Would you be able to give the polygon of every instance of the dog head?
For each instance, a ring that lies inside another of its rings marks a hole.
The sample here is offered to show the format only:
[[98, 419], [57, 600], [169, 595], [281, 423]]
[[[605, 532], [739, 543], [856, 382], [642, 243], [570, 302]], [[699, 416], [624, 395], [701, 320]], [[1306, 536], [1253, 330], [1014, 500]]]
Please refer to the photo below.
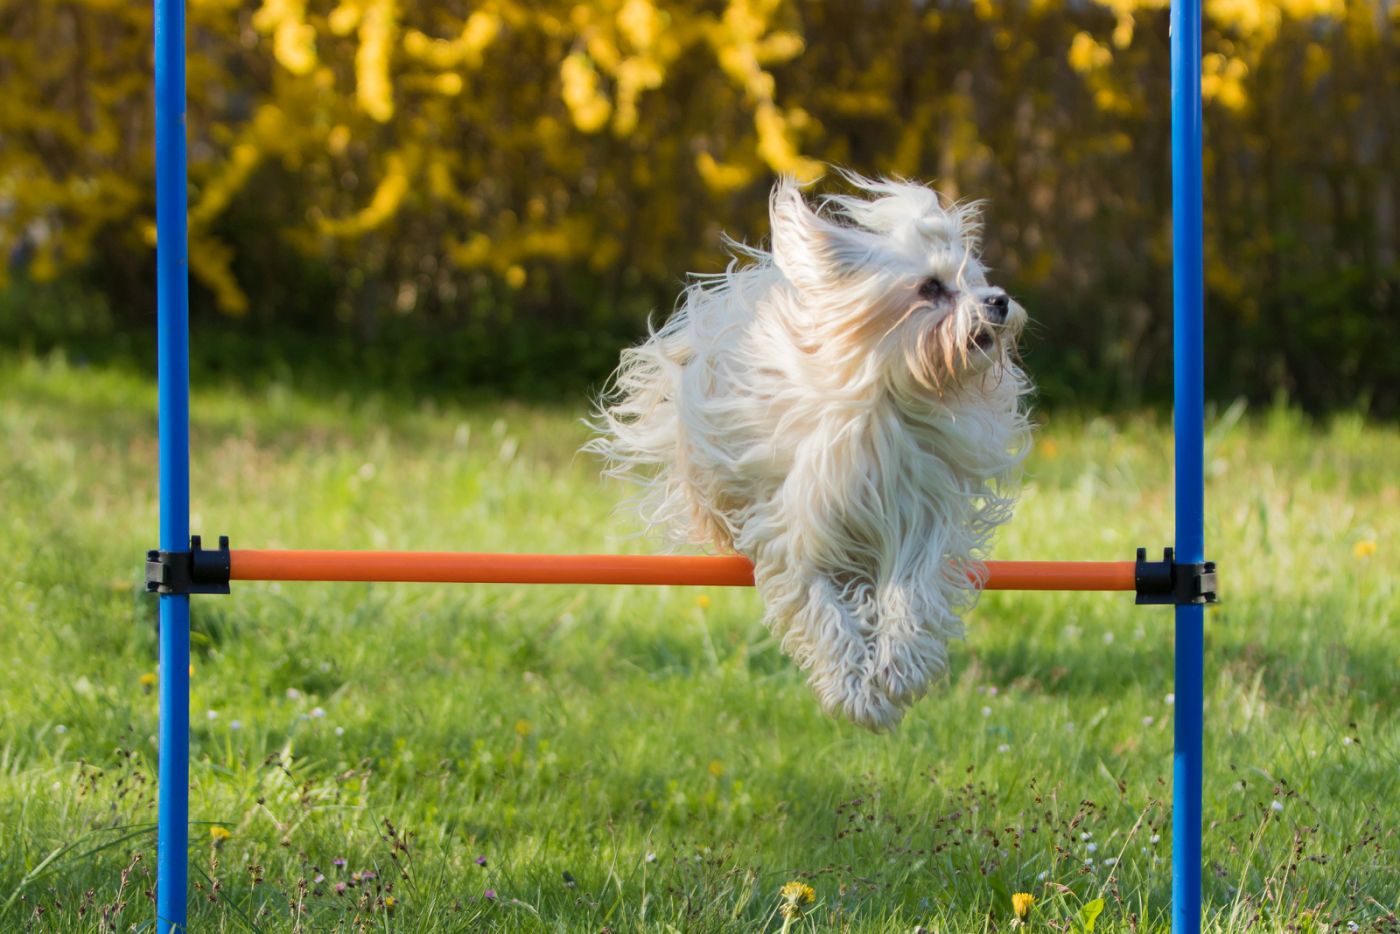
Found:
[[895, 384], [940, 393], [967, 382], [970, 377], [1007, 364], [1026, 319], [1026, 311], [1000, 288], [989, 284], [978, 256], [978, 221], [975, 206], [947, 204], [935, 191], [918, 184], [894, 180], [871, 180], [850, 173], [845, 176], [858, 194], [825, 196], [814, 209], [791, 178], [778, 182], [770, 201], [773, 262], [789, 284], [787, 318], [797, 340], [812, 352], [832, 357], [835, 364], [876, 361]]

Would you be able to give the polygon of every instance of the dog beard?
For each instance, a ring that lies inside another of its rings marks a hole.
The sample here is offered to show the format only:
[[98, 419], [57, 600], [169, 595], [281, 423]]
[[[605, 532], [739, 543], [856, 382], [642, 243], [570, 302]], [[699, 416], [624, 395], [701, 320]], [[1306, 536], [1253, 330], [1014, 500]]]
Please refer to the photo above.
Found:
[[976, 254], [976, 222], [972, 207], [946, 205], [926, 186], [845, 175], [859, 194], [827, 197], [814, 210], [791, 179], [780, 180], [771, 197], [772, 252], [731, 242], [735, 257], [724, 274], [696, 278], [667, 322], [641, 345], [627, 350], [598, 408], [590, 450], [608, 460], [607, 473], [641, 483], [638, 507], [649, 525], [666, 529], [673, 541], [735, 550], [752, 561], [768, 627], [807, 676], [824, 709], [876, 731], [892, 728], [947, 668], [947, 643], [963, 633], [961, 615], [973, 606], [985, 577], [984, 559], [994, 530], [1009, 518], [1029, 432], [1022, 401], [1030, 388], [1012, 353], [1026, 313], [988, 283]]

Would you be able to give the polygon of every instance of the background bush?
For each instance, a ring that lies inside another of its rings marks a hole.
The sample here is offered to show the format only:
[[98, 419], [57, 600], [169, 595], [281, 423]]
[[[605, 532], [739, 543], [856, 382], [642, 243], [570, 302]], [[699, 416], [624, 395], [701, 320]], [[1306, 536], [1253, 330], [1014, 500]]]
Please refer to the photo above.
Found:
[[[1160, 396], [1169, 383], [1170, 261], [1168, 46], [1165, 0], [888, 3], [602, 0], [581, 3], [431, 0], [189, 0], [192, 261], [198, 354], [232, 372], [316, 356], [328, 370], [407, 384], [560, 392], [602, 377], [650, 310], [668, 311], [684, 272], [722, 267], [721, 229], [754, 241], [766, 235], [765, 192], [778, 171], [813, 178], [825, 162], [931, 180], [955, 198], [986, 198], [986, 258], [1039, 321], [1028, 351], [1048, 402], [1132, 403]], [[1400, 194], [1394, 169], [1400, 165], [1400, 6], [1380, 0], [1208, 0], [1204, 69], [1211, 390], [1395, 412], [1400, 381]], [[9, 288], [3, 330], [32, 344], [88, 340], [93, 352], [149, 353], [154, 232], [150, 5], [98, 0], [0, 0], [0, 253]]]

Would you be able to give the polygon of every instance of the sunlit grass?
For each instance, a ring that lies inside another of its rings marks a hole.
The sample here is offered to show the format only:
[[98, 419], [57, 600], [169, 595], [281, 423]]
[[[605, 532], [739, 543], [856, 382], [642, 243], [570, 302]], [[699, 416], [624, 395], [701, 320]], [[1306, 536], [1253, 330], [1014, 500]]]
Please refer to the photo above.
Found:
[[[781, 930], [781, 887], [796, 880], [814, 889], [791, 930], [982, 931], [1010, 926], [1015, 892], [1036, 896], [1027, 923], [1080, 930], [1089, 904], [1104, 899], [1096, 931], [1166, 930], [1170, 884], [1172, 613], [1111, 594], [988, 594], [954, 653], [953, 675], [889, 738], [824, 719], [800, 677], [759, 624], [755, 595], [739, 590], [235, 584], [233, 596], [195, 598], [190, 922], [195, 930], [685, 930]], [[1225, 603], [1207, 615], [1206, 886], [1209, 919], [1219, 930], [1391, 930], [1400, 893], [1400, 684], [1398, 431], [1347, 417], [1313, 425], [1292, 411], [1230, 411], [1212, 417], [1208, 442], [1208, 553], [1220, 562]], [[44, 360], [0, 362], [0, 627], [0, 828], [0, 927], [58, 931], [128, 929], [154, 917], [156, 603], [140, 591], [141, 558], [156, 532], [154, 386], [138, 377]], [[193, 530], [242, 546], [581, 551], [646, 550], [591, 462], [574, 453], [585, 436], [577, 409], [410, 407], [360, 398], [311, 398], [279, 385], [255, 393], [202, 386], [195, 375]], [[1001, 557], [1118, 559], [1171, 542], [1170, 437], [1161, 416], [1122, 420], [1045, 417], [1021, 510], [998, 544]]]

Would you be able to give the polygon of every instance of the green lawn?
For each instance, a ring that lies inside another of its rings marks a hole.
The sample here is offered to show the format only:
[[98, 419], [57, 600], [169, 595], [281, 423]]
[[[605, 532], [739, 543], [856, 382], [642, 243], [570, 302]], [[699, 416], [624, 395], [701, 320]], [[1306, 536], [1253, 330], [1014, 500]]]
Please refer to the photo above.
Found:
[[[971, 617], [949, 681], [916, 707], [897, 734], [882, 738], [827, 719], [760, 623], [751, 591], [235, 583], [233, 596], [194, 598], [191, 924], [195, 930], [778, 931], [778, 888], [795, 879], [812, 885], [817, 899], [795, 929], [905, 932], [1006, 930], [1012, 892], [1035, 893], [1032, 927], [1081, 930], [1081, 907], [1103, 898], [1097, 931], [1167, 930], [1170, 886], [1172, 612], [1113, 594], [989, 594]], [[1223, 603], [1207, 615], [1205, 888], [1214, 930], [1396, 930], [1400, 896], [1400, 492], [1400, 431], [1345, 417], [1314, 425], [1290, 410], [1244, 413], [1234, 408], [1211, 417], [1208, 439], [1208, 553], [1221, 564]], [[156, 602], [141, 592], [142, 554], [156, 538], [154, 386], [146, 378], [52, 360], [0, 359], [0, 717], [0, 930], [146, 930], [154, 914]], [[202, 386], [194, 375], [193, 530], [243, 546], [586, 551], [647, 550], [579, 447], [585, 404], [563, 409], [428, 406]], [[1121, 560], [1171, 542], [1170, 428], [1161, 413], [1126, 420], [1045, 416], [1022, 505], [998, 545], [999, 557]]]

